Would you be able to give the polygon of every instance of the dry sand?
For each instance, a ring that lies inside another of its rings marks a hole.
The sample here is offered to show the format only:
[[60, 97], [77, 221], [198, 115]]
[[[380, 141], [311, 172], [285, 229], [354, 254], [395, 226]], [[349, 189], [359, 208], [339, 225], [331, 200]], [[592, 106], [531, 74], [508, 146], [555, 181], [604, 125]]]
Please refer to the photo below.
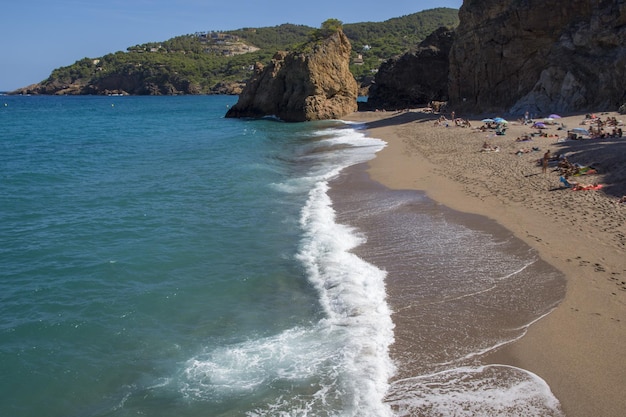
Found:
[[[478, 130], [482, 116], [470, 118], [472, 128], [434, 126], [438, 116], [414, 108], [405, 112], [359, 112], [350, 116], [349, 120], [367, 122], [368, 135], [386, 140], [389, 144], [370, 164], [370, 177], [390, 188], [423, 190], [434, 200], [459, 211], [481, 214], [495, 220], [538, 251], [541, 257], [563, 272], [568, 280], [566, 297], [556, 310], [532, 326], [522, 339], [499, 350], [486, 359], [490, 362], [514, 365], [534, 372], [548, 383], [568, 417], [623, 416], [626, 409], [626, 239], [626, 205], [617, 202], [626, 192], [626, 138], [581, 140], [557, 142], [558, 138], [566, 138], [567, 132], [552, 126], [545, 130], [549, 137], [535, 137], [529, 142], [516, 142], [516, 138], [539, 130], [511, 121], [504, 136]], [[568, 154], [570, 161], [599, 167], [599, 175], [576, 177], [579, 182], [604, 184], [601, 191], [575, 191], [561, 187], [558, 173], [551, 166], [545, 175], [537, 162], [548, 148], [553, 153]], [[580, 126], [586, 115], [577, 114], [558, 120], [569, 129]], [[499, 147], [499, 152], [480, 152], [484, 141]], [[517, 155], [516, 151], [533, 147], [541, 150]], [[619, 120], [625, 117], [615, 113], [603, 113], [600, 117], [614, 116]]]

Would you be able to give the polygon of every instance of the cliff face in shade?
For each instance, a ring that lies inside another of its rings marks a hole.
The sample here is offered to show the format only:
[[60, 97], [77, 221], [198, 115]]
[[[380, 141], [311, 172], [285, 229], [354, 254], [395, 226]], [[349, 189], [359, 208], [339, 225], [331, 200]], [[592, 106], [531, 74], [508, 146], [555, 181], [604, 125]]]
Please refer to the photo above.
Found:
[[258, 118], [266, 116], [275, 116], [285, 121], [294, 122], [340, 118], [357, 110], [358, 85], [349, 69], [351, 45], [343, 31], [339, 30], [325, 39], [308, 45], [307, 52], [277, 53], [270, 64], [265, 67], [257, 63], [254, 75], [245, 86], [236, 104], [227, 112], [226, 117], [237, 118]]
[[424, 41], [420, 43], [415, 52], [408, 53], [396, 58], [390, 59], [381, 65], [370, 88], [367, 106], [372, 109], [377, 108], [391, 110], [400, 109], [422, 104], [426, 104], [433, 100], [440, 101], [448, 101], [448, 82], [449, 54], [454, 38], [454, 31], [444, 28], [440, 28], [427, 37]]
[[505, 109], [514, 114], [522, 114], [527, 110], [540, 113], [555, 112], [614, 110], [626, 101], [626, 1], [557, 0], [550, 2], [535, 0], [465, 0], [459, 12], [460, 23], [450, 55], [450, 79], [449, 88], [450, 102], [456, 108], [476, 112]]

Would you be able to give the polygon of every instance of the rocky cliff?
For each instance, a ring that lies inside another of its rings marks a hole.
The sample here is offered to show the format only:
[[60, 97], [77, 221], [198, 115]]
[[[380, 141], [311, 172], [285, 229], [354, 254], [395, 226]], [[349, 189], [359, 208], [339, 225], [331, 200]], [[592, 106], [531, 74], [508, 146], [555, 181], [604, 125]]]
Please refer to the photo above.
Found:
[[450, 102], [457, 108], [475, 112], [505, 109], [514, 114], [523, 114], [525, 110], [541, 113], [556, 112], [614, 110], [626, 101], [626, 0], [557, 0], [550, 2], [535, 0], [465, 0], [459, 12], [460, 23], [450, 57]]
[[323, 40], [312, 42], [303, 47], [301, 52], [280, 52], [275, 55], [271, 63], [264, 67], [260, 64], [256, 65], [255, 74], [247, 83], [236, 104], [227, 112], [226, 117], [244, 117], [257, 118], [267, 116], [275, 116], [285, 121], [294, 122], [340, 118], [357, 110], [358, 86], [349, 69], [349, 63], [351, 48], [350, 42], [340, 29]]
[[[105, 95], [112, 94], [135, 95], [166, 95], [201, 94], [200, 87], [190, 81], [173, 77], [164, 77], [160, 79], [148, 81], [145, 77], [138, 73], [131, 74], [115, 74], [93, 80], [81, 78], [64, 82], [60, 80], [47, 80], [41, 83], [31, 85], [12, 92], [12, 94], [55, 95]], [[220, 95], [219, 89], [215, 91]]]
[[368, 107], [372, 109], [377, 108], [391, 110], [395, 110], [428, 103], [433, 100], [440, 101], [448, 101], [448, 74], [449, 62], [448, 58], [454, 37], [454, 31], [441, 27], [430, 35], [417, 47], [416, 51], [388, 60], [381, 65], [369, 90]]

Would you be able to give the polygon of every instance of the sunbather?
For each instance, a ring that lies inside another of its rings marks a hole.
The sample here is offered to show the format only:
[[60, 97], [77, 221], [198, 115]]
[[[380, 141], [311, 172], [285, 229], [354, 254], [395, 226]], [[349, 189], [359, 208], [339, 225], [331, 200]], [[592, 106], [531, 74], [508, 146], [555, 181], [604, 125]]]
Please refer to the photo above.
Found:
[[560, 181], [565, 187], [570, 188], [574, 191], [587, 190], [597, 190], [603, 187], [601, 184], [581, 184], [577, 182], [573, 181], [571, 181], [567, 178], [563, 176], [562, 175], [559, 179]]

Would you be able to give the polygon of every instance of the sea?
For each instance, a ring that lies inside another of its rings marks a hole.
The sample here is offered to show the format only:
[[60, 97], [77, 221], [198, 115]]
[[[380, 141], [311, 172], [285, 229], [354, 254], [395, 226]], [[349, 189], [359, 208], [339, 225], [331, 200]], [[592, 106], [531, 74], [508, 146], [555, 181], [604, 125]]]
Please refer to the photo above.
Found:
[[10, 417], [125, 417], [336, 416], [375, 417], [410, 416], [563, 416], [558, 400], [541, 377], [526, 370], [486, 360], [489, 353], [522, 337], [531, 324], [544, 317], [564, 298], [565, 278], [506, 230], [487, 218], [455, 212], [429, 199], [420, 191], [388, 189], [368, 178], [367, 163], [388, 144], [380, 138], [371, 137], [363, 124], [339, 120], [287, 124], [277, 119], [225, 119], [225, 113], [238, 97], [230, 96], [111, 97], [107, 96], [0, 96], [0, 415]]

